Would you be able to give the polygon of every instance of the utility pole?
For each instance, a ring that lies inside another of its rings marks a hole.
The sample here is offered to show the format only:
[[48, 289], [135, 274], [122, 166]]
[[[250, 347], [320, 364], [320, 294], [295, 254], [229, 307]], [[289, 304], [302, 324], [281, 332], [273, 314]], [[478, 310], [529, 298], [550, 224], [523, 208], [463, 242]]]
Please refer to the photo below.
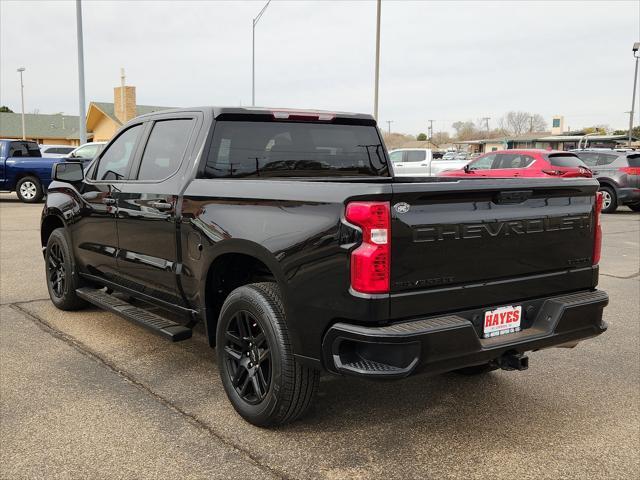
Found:
[[431, 141], [433, 137], [433, 123], [435, 120], [430, 119], [428, 120], [429, 124], [429, 140]]
[[77, 39], [78, 70], [79, 82], [79, 143], [81, 145], [87, 142], [86, 128], [85, 92], [84, 67], [83, 40], [82, 13], [81, 0], [76, 0]]
[[252, 104], [250, 105], [255, 106], [255, 28], [262, 15], [263, 15], [269, 4], [271, 0], [268, 0], [267, 2], [258, 14], [252, 21]]
[[487, 133], [489, 132], [489, 120], [492, 118], [490, 117], [483, 117], [484, 122], [485, 120]]
[[21, 109], [22, 131], [22, 140], [26, 140], [25, 118], [24, 107], [24, 90], [23, 77], [23, 73], [26, 69], [24, 67], [20, 67], [16, 70], [20, 75], [21, 97]]
[[388, 133], [391, 134], [391, 123], [393, 123], [393, 120], [388, 120], [386, 121], [388, 124]]
[[530, 133], [533, 132], [533, 116], [530, 116], [529, 121], [530, 119], [530, 129], [529, 131]]
[[379, 80], [379, 69], [380, 47], [380, 32], [381, 10], [381, 0], [377, 0], [377, 12], [376, 35], [376, 42], [375, 75], [374, 98], [374, 119], [378, 119], [378, 102]]

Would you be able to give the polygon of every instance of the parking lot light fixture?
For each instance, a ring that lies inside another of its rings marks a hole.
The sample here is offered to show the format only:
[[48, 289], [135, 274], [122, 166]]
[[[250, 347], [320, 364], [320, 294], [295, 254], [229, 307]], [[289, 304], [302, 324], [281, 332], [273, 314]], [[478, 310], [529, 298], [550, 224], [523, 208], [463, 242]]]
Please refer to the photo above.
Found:
[[636, 92], [638, 72], [638, 61], [640, 57], [640, 42], [635, 42], [632, 48], [632, 50], [635, 60], [635, 67], [633, 84], [633, 88], [632, 101], [630, 115], [628, 137], [628, 146], [631, 147], [632, 141], [632, 133], [634, 116], [634, 112]]
[[255, 106], [255, 28], [261, 17], [264, 13], [270, 3], [271, 0], [268, 0], [267, 2], [257, 15], [252, 21], [252, 106]]
[[24, 105], [24, 93], [23, 74], [24, 70], [25, 72], [25, 67], [20, 67], [16, 70], [20, 75], [21, 98], [21, 110], [22, 132], [22, 140], [26, 140], [25, 120]]

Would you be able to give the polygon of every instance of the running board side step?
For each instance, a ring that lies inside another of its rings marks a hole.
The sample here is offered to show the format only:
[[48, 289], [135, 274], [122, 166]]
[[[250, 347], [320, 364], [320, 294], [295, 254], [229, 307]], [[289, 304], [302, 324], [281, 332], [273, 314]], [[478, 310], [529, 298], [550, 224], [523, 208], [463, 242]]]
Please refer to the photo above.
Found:
[[117, 314], [162, 336], [174, 342], [185, 340], [191, 338], [193, 332], [190, 328], [146, 310], [132, 305], [126, 301], [108, 293], [104, 290], [85, 287], [76, 290], [76, 294], [81, 298], [94, 305]]

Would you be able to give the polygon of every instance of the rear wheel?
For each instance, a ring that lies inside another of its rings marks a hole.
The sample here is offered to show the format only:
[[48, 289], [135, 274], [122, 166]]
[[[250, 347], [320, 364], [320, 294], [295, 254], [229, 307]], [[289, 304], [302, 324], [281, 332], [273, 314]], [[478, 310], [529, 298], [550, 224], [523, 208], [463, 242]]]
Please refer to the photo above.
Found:
[[21, 201], [27, 203], [38, 203], [43, 197], [43, 189], [39, 180], [36, 177], [28, 176], [20, 179], [16, 185], [16, 194]]
[[77, 310], [84, 307], [88, 304], [76, 295], [76, 289], [79, 288], [79, 279], [71, 253], [71, 249], [64, 228], [57, 228], [51, 234], [48, 240], [45, 255], [47, 285], [50, 297], [55, 306], [62, 310]]
[[600, 191], [602, 192], [603, 200], [602, 213], [611, 213], [615, 212], [618, 206], [616, 193], [615, 193], [614, 189], [608, 186], [601, 186]]
[[268, 426], [288, 423], [302, 416], [309, 407], [317, 390], [319, 381], [319, 371], [299, 364], [293, 355], [285, 319], [284, 309], [279, 289], [275, 283], [256, 283], [237, 288], [227, 297], [221, 310], [216, 333], [217, 357], [220, 376], [227, 395], [235, 410], [247, 421], [258, 426]]

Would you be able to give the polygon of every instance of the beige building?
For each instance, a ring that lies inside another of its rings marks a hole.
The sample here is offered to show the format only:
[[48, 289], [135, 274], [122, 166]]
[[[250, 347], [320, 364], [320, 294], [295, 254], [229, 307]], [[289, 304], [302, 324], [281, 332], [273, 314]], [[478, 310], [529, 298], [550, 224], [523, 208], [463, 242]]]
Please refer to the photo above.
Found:
[[91, 132], [93, 136], [93, 141], [108, 141], [123, 124], [135, 117], [141, 115], [170, 108], [168, 107], [141, 105], [136, 104], [136, 86], [122, 86], [114, 88], [114, 103], [102, 102], [90, 102], [86, 121], [87, 131]]

